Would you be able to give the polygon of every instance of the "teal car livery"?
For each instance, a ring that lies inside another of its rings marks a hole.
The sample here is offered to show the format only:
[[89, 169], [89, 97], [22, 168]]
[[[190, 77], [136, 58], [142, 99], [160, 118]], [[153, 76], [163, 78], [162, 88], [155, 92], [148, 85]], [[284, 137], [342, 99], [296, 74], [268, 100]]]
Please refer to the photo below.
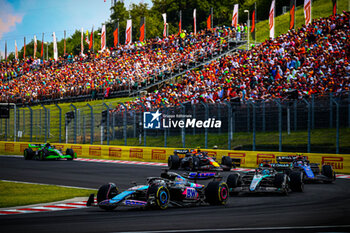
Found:
[[72, 149], [68, 148], [64, 155], [61, 149], [58, 149], [48, 143], [45, 144], [28, 144], [28, 149], [27, 147], [24, 151], [24, 159], [27, 160], [32, 160], [30, 159], [39, 160], [46, 160], [63, 159], [72, 160], [76, 158], [77, 158], [77, 156]]

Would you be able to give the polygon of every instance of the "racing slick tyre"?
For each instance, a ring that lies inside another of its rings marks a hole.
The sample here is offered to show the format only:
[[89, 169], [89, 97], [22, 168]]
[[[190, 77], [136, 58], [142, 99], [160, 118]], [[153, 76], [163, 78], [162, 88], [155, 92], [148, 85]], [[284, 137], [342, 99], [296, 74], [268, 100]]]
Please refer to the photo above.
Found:
[[274, 182], [275, 187], [279, 188], [282, 192], [282, 194], [287, 195], [288, 195], [289, 188], [288, 185], [288, 179], [286, 174], [282, 173], [277, 173], [275, 177]]
[[99, 203], [107, 199], [110, 199], [114, 197], [119, 194], [119, 190], [118, 189], [114, 183], [107, 183], [109, 184], [102, 185], [99, 189], [97, 193], [97, 203], [98, 203], [100, 208], [106, 210], [112, 210], [116, 208], [116, 206], [110, 206], [100, 205]]
[[222, 159], [221, 164], [224, 165], [223, 170], [226, 171], [230, 171], [232, 167], [232, 159], [228, 156], [223, 156]]
[[224, 182], [217, 181], [213, 181], [209, 183], [205, 189], [205, 201], [211, 205], [222, 205], [226, 204], [228, 197], [229, 193], [229, 189], [227, 184]]
[[67, 148], [66, 153], [66, 155], [70, 155], [71, 157], [72, 158], [67, 158], [67, 160], [73, 160], [74, 158], [74, 153], [73, 149], [69, 148]]
[[190, 170], [194, 171], [198, 171], [199, 170], [200, 162], [199, 158], [195, 157], [192, 157], [191, 161], [189, 165], [190, 165]]
[[290, 178], [290, 187], [293, 192], [303, 192], [304, 190], [303, 174], [302, 172], [292, 171], [289, 176]]
[[29, 160], [32, 159], [32, 158], [34, 154], [33, 150], [30, 148], [26, 148], [24, 151], [24, 158], [25, 160]]
[[240, 177], [238, 173], [234, 173], [236, 174], [230, 174], [227, 178], [226, 182], [229, 188], [229, 194], [232, 195], [230, 196], [235, 195], [239, 193], [237, 192], [230, 191], [240, 186], [241, 180], [240, 182]]
[[169, 155], [168, 161], [168, 165], [169, 169], [173, 169], [175, 170], [179, 168], [180, 166], [180, 160], [178, 155], [171, 155], [170, 157]]
[[46, 149], [42, 149], [39, 153], [39, 160], [44, 161], [49, 154], [49, 151]]
[[147, 193], [147, 197], [148, 201], [150, 207], [156, 209], [167, 209], [170, 199], [170, 193], [168, 189], [164, 186], [160, 185], [151, 185], [148, 189]]
[[334, 173], [333, 169], [331, 165], [323, 165], [322, 168], [322, 175], [323, 175], [330, 179], [328, 180], [324, 180], [324, 183], [332, 183], [336, 178], [335, 171]]

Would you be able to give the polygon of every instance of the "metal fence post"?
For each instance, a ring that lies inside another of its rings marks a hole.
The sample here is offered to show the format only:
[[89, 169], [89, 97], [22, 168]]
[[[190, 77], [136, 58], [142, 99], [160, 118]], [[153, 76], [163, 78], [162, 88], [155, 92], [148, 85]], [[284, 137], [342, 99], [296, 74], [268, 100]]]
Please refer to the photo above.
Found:
[[294, 100], [294, 104], [293, 102], [294, 106], [294, 131], [297, 131], [297, 100]]
[[47, 137], [50, 138], [50, 126], [51, 120], [50, 107], [48, 110], [47, 125], [47, 129], [48, 127], [47, 131], [48, 133]]
[[44, 139], [45, 137], [45, 144], [47, 141], [47, 109], [42, 103], [41, 105], [43, 108], [45, 112], [44, 124], [45, 126], [45, 134]]
[[307, 125], [308, 129], [308, 138], [307, 153], [310, 153], [311, 151], [311, 104], [305, 99], [302, 100], [307, 104], [308, 110], [308, 121]]
[[86, 105], [90, 108], [91, 116], [91, 120], [90, 118], [91, 123], [89, 124], [91, 124], [90, 133], [91, 134], [90, 137], [91, 137], [90, 140], [90, 144], [92, 145], [94, 141], [94, 120], [93, 107], [89, 104]]
[[315, 96], [316, 95], [312, 94], [311, 110], [311, 128], [314, 129], [315, 129], [315, 120], [314, 107], [315, 109], [314, 104], [315, 100]]
[[282, 105], [279, 99], [274, 101], [277, 103], [278, 107], [278, 113], [279, 111], [278, 120], [279, 138], [279, 152], [282, 152]]
[[252, 102], [251, 102], [253, 109], [253, 148], [252, 148], [254, 152], [256, 149], [256, 107], [254, 103]]
[[[222, 121], [221, 120], [221, 104], [217, 104], [218, 108], [218, 120]], [[221, 127], [219, 127], [219, 134], [221, 134]]]
[[123, 132], [124, 142], [124, 146], [127, 146], [127, 116], [126, 118], [127, 114], [127, 108], [124, 104], [120, 102], [119, 104], [123, 106], [124, 107], [123, 118]]
[[39, 118], [40, 132], [40, 138], [42, 134], [42, 109], [39, 109], [39, 115], [40, 113]]
[[9, 121], [6, 117], [5, 122], [5, 141], [7, 141], [8, 125], [8, 121]]
[[74, 122], [74, 132], [73, 130], [74, 134], [74, 144], [78, 143], [77, 142], [77, 110], [76, 106], [75, 106], [72, 104], [69, 105], [74, 108], [75, 113]]
[[136, 128], [137, 130], [136, 112], [135, 109], [133, 112], [133, 122], [134, 126], [133, 135], [135, 139], [137, 135]]
[[262, 131], [265, 132], [266, 130], [266, 114], [265, 99], [262, 103]]
[[350, 128], [350, 92], [348, 92], [348, 128]]
[[[182, 147], [185, 148], [185, 127], [182, 127], [181, 130], [182, 143]], [[182, 112], [183, 116], [184, 116], [186, 112], [185, 113], [186, 108], [185, 110], [185, 104], [184, 106], [181, 102], [180, 105], [182, 109]], [[183, 120], [185, 119], [183, 118], [182, 118]]]
[[334, 94], [330, 93], [330, 104], [329, 102], [330, 106], [330, 111], [329, 126], [331, 128], [333, 128], [333, 95]]
[[332, 101], [335, 103], [336, 107], [336, 154], [339, 154], [339, 103], [335, 100]]
[[228, 111], [228, 150], [231, 150], [232, 132], [232, 107], [230, 103], [231, 102], [229, 102], [225, 100], [225, 104], [227, 105]]
[[86, 130], [85, 119], [85, 115], [83, 115], [83, 144], [87, 143], [86, 142], [85, 140], [86, 138]]
[[110, 142], [109, 137], [109, 129], [110, 131], [109, 127], [109, 123], [110, 117], [109, 118], [110, 113], [109, 109], [110, 110], [109, 106], [105, 103], [102, 103], [104, 107], [105, 105], [107, 112], [107, 117], [106, 128], [107, 136], [106, 134], [107, 138], [107, 144], [108, 146]]
[[[164, 132], [164, 147], [167, 147], [167, 132], [166, 128], [163, 128]], [[161, 104], [168, 115], [168, 112], [169, 114], [168, 109], [164, 103], [161, 103]]]
[[[200, 103], [204, 106], [205, 110], [205, 120], [208, 120], [208, 105], [206, 103], [202, 102]], [[209, 148], [208, 147], [208, 128], [205, 128], [205, 149]]]
[[17, 111], [16, 110], [16, 106], [14, 103], [14, 142], [16, 142], [17, 127], [16, 122], [17, 124], [16, 119]]
[[[196, 118], [196, 105], [194, 104], [192, 104], [192, 110], [193, 108], [192, 112], [193, 110], [193, 116], [192, 116], [195, 120]], [[193, 127], [193, 135], [197, 134], [196, 133], [196, 127]], [[350, 112], [350, 108], [349, 106], [349, 110]]]
[[23, 118], [22, 116], [23, 120], [23, 135], [25, 135], [25, 130], [26, 132], [25, 127], [25, 109], [23, 109], [22, 113], [23, 111]]
[[[143, 109], [142, 115], [140, 121], [140, 127], [144, 126], [143, 125], [141, 121], [144, 116], [144, 112], [146, 111], [146, 106], [145, 108], [144, 104], [140, 103], [139, 104]], [[146, 146], [146, 138], [147, 136], [146, 129], [143, 129], [144, 135], [144, 146]]]
[[59, 143], [63, 142], [62, 141], [62, 110], [60, 106], [56, 103], [55, 106], [58, 108], [59, 112]]
[[33, 112], [32, 108], [28, 106], [30, 113], [30, 142], [32, 142], [33, 136]]
[[246, 105], [247, 109], [247, 131], [249, 134], [250, 130], [250, 114], [249, 103], [248, 101]]

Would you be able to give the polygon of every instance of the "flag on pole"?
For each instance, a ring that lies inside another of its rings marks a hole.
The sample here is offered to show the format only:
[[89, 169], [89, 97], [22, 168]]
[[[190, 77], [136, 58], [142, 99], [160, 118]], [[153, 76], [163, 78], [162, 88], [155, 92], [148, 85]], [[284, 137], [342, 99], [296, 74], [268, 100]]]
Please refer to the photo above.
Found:
[[82, 27], [81, 29], [81, 55], [85, 54], [84, 53], [84, 31]]
[[207, 19], [207, 30], [210, 30], [211, 28], [211, 13]]
[[5, 61], [7, 61], [7, 41], [5, 41]]
[[196, 28], [196, 9], [194, 9], [193, 13], [194, 27], [194, 33], [195, 35], [197, 31]]
[[139, 41], [142, 42], [145, 40], [145, 17], [141, 17], [140, 26], [140, 34]]
[[24, 37], [24, 44], [23, 53], [23, 57], [25, 60], [26, 52], [26, 37]]
[[92, 30], [90, 34], [89, 48], [89, 50], [93, 49], [93, 28], [92, 26]]
[[237, 4], [234, 5], [232, 20], [232, 24], [231, 26], [237, 29], [238, 19], [238, 11], [239, 5]]
[[182, 30], [182, 12], [180, 9], [179, 14], [179, 30], [178, 34], [180, 35], [180, 34]]
[[163, 38], [167, 36], [167, 32], [166, 34], [167, 29], [166, 26], [167, 28], [166, 21], [166, 13], [164, 13], [162, 14], [163, 20], [163, 26], [164, 24], [163, 31]]
[[57, 61], [58, 57], [57, 42], [55, 34], [55, 32], [53, 32], [53, 55], [55, 60]]
[[89, 36], [88, 29], [85, 34], [85, 41], [87, 44], [91, 43], [89, 41]]
[[125, 39], [126, 37], [125, 41], [125, 44], [131, 44], [132, 40], [132, 20], [130, 19], [128, 20], [127, 21], [126, 31], [125, 34], [126, 32]]
[[102, 25], [101, 36], [101, 51], [104, 51], [106, 48], [106, 25], [104, 24]]
[[64, 30], [64, 53], [62, 54], [66, 54], [66, 30]]
[[15, 41], [15, 59], [18, 59], [18, 50], [16, 40]]
[[252, 39], [255, 40], [255, 28], [256, 12], [256, 3], [255, 1], [254, 9], [252, 15], [252, 22], [251, 31]]
[[290, 25], [289, 29], [294, 29], [295, 27], [295, 6], [296, 8], [295, 4], [295, 0], [291, 0], [290, 3]]
[[311, 0], [304, 0], [304, 11], [305, 21], [305, 25], [308, 26], [311, 22], [312, 17], [311, 14]]
[[269, 26], [270, 34], [270, 38], [274, 39], [274, 35], [275, 23], [275, 18], [274, 20], [275, 14], [275, 0], [273, 0], [270, 8], [269, 17]]
[[40, 53], [42, 60], [44, 60], [44, 56], [43, 58], [44, 54], [44, 32], [42, 35], [41, 50], [41, 55]]
[[34, 53], [33, 57], [36, 58], [37, 46], [37, 39], [35, 34], [34, 37]]
[[337, 13], [337, 0], [332, 0], [333, 6], [333, 15], [334, 17]]
[[118, 46], [119, 38], [119, 20], [118, 23], [113, 33], [114, 41], [114, 47], [117, 47]]

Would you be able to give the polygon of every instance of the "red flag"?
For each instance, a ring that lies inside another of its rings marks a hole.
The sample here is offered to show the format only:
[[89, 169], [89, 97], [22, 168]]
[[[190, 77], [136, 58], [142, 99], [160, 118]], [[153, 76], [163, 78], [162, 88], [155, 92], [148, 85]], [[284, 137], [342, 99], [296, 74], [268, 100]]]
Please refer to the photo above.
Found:
[[90, 35], [89, 49], [90, 50], [91, 50], [93, 43], [93, 27]]
[[23, 58], [25, 58], [26, 52], [26, 39], [24, 36], [24, 47]]
[[43, 60], [44, 48], [44, 32], [42, 36], [41, 49], [41, 56]]
[[211, 15], [209, 15], [209, 17], [207, 19], [207, 29], [210, 30], [211, 28]]
[[333, 4], [333, 16], [335, 16], [337, 12], [337, 0], [332, 0]]
[[305, 24], [306, 26], [310, 24], [312, 19], [311, 12], [312, 7], [311, 4], [311, 0], [304, 0], [304, 10], [305, 20]]
[[141, 17], [140, 33], [139, 41], [143, 42], [145, 38], [145, 18], [143, 17]]
[[290, 29], [294, 29], [295, 19], [295, 4], [294, 0], [292, 0], [291, 3], [292, 4], [290, 12]]
[[182, 21], [181, 23], [182, 17], [182, 12], [180, 9], [179, 16], [179, 33], [177, 34], [180, 34], [182, 30]]
[[252, 34], [255, 30], [255, 9], [252, 14], [252, 21], [251, 32]]
[[117, 47], [118, 43], [119, 36], [118, 33], [118, 28], [117, 26], [114, 32], [113, 31], [114, 41], [114, 47]]

